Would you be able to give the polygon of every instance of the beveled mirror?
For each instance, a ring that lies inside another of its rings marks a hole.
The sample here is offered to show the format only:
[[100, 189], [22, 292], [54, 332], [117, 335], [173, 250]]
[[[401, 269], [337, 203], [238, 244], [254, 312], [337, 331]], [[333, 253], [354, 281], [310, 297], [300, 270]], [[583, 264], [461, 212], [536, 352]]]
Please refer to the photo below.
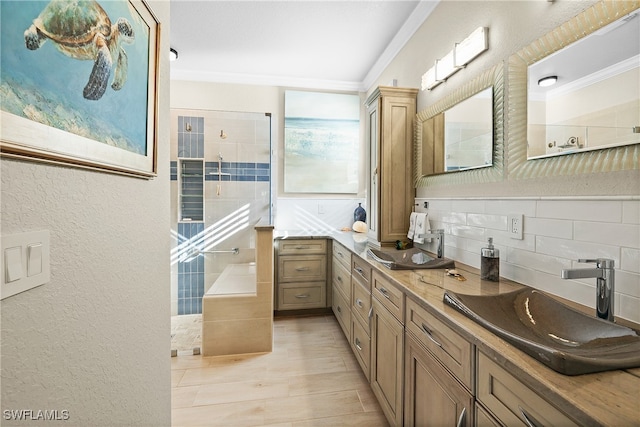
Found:
[[496, 181], [502, 176], [503, 130], [503, 66], [499, 64], [417, 114], [415, 125], [414, 156], [414, 179], [418, 188], [433, 184], [446, 184]]
[[[640, 7], [638, 2], [608, 0], [599, 2], [510, 57], [509, 62], [509, 110], [507, 120], [508, 157], [509, 177], [519, 179], [597, 172], [605, 172], [637, 169], [639, 154], [638, 134], [633, 132], [639, 117], [637, 53], [626, 60], [612, 58], [629, 45], [638, 47], [638, 29], [624, 45], [610, 46], [603, 51], [592, 48], [577, 55], [586, 59], [585, 69], [599, 62], [607, 62], [611, 65], [620, 64], [615, 83], [611, 84], [604, 81], [584, 85], [580, 89], [581, 99], [562, 106], [541, 107], [535, 103], [540, 101], [541, 96], [532, 94], [530, 79], [537, 81], [549, 75], [562, 76], [568, 73], [559, 68], [557, 73], [552, 72], [550, 66], [556, 56], [561, 58], [561, 52], [569, 45], [568, 51], [591, 40], [613, 32], [608, 25], [612, 23], [621, 30], [634, 32], [634, 26], [640, 18], [630, 16]], [[555, 116], [546, 110], [559, 110], [564, 116]], [[598, 72], [592, 80], [598, 80], [605, 72]], [[555, 96], [556, 100], [565, 97], [560, 90]], [[534, 140], [542, 140], [543, 146], [534, 145]], [[601, 145], [603, 141], [612, 145]]]
[[611, 23], [583, 38], [528, 66], [528, 134], [528, 159], [568, 154], [609, 147], [640, 143], [640, 12], [636, 11]]

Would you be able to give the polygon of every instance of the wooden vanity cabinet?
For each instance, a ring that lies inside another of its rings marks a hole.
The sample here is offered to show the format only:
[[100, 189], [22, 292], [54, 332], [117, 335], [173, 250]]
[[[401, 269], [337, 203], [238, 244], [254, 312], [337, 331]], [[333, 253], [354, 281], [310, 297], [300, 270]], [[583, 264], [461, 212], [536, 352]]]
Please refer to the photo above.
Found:
[[371, 325], [370, 321], [371, 313], [371, 267], [368, 263], [357, 256], [353, 254], [352, 258], [351, 279], [351, 302], [350, 306], [351, 314], [351, 347], [367, 379], [370, 380], [371, 342]]
[[371, 338], [371, 386], [386, 417], [391, 426], [403, 426], [403, 420], [404, 344], [404, 328], [403, 321], [404, 295], [402, 291], [375, 270], [372, 275], [372, 288], [373, 294], [372, 303]]
[[443, 322], [440, 318], [408, 297], [406, 301], [405, 346], [405, 383], [404, 408], [405, 426], [472, 426], [474, 422], [474, 346], [452, 328]]
[[326, 307], [327, 257], [327, 239], [283, 239], [278, 241], [277, 260], [276, 310], [306, 309]]
[[332, 281], [331, 306], [340, 326], [348, 341], [351, 342], [351, 311], [350, 307], [351, 279], [351, 275], [350, 271], [351, 265], [351, 252], [342, 245], [334, 240], [332, 243]]
[[367, 191], [368, 235], [371, 242], [378, 246], [389, 246], [395, 244], [395, 240], [406, 240], [415, 192], [412, 174], [413, 154], [413, 123], [416, 113], [416, 105], [417, 89], [380, 86], [370, 96], [365, 103], [367, 108], [366, 136], [369, 147], [369, 178]]
[[574, 426], [578, 425], [565, 414], [528, 387], [510, 373], [481, 351], [478, 351], [477, 374], [478, 378], [477, 401], [501, 424], [507, 426]]

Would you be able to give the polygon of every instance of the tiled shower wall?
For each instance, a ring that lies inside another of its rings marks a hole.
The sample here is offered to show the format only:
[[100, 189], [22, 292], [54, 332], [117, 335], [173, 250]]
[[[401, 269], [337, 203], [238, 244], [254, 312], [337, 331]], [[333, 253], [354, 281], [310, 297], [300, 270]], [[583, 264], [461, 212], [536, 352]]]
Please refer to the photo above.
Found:
[[[561, 269], [570, 268], [588, 268], [594, 265], [577, 263], [578, 258], [610, 258], [615, 260], [615, 315], [640, 324], [640, 200], [636, 198], [584, 198], [478, 199], [437, 199], [417, 198], [418, 211], [424, 211], [424, 201], [429, 202], [428, 210], [431, 228], [445, 228], [445, 256], [479, 269], [481, 248], [486, 246], [487, 237], [493, 237], [500, 254], [500, 274], [507, 278], [591, 307], [595, 307], [595, 279], [565, 280], [560, 278]], [[507, 214], [524, 214], [524, 240], [511, 239], [507, 232]], [[424, 245], [432, 252], [435, 248], [435, 243]]]
[[[271, 136], [270, 117], [264, 114], [172, 109], [172, 142], [171, 174], [172, 222], [175, 227], [172, 258], [172, 315], [181, 314], [201, 313], [201, 298], [229, 263], [251, 262], [255, 260], [255, 243], [253, 226], [259, 219], [270, 215], [271, 193]], [[205, 181], [204, 221], [178, 222], [178, 158], [195, 158], [204, 159]], [[176, 255], [177, 248], [186, 241], [200, 249], [212, 251], [227, 251], [237, 247], [241, 250], [238, 255], [227, 253], [204, 254], [194, 257]]]

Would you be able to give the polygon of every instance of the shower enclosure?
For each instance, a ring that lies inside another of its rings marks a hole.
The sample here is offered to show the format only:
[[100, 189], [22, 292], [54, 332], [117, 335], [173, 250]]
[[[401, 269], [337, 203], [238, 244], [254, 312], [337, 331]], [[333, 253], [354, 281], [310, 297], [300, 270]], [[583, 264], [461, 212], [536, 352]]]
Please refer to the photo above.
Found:
[[202, 311], [202, 297], [228, 264], [255, 261], [255, 242], [253, 226], [260, 218], [271, 216], [271, 114], [198, 110], [172, 109], [171, 114], [171, 194], [172, 201], [171, 304], [172, 316], [194, 316], [188, 319], [171, 318], [173, 322], [182, 324], [177, 329], [172, 327], [172, 334], [188, 333], [188, 327], [198, 331], [196, 342], [199, 338], [199, 324]]

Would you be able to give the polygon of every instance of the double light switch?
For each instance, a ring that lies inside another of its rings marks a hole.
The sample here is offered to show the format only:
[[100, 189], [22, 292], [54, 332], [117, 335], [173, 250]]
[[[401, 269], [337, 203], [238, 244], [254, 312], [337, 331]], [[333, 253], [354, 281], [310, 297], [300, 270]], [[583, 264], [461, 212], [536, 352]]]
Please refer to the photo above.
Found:
[[50, 235], [48, 230], [1, 236], [2, 244], [2, 251], [0, 255], [2, 259], [1, 265], [3, 269], [2, 280], [0, 288], [2, 299], [46, 283], [50, 280], [49, 249]]

